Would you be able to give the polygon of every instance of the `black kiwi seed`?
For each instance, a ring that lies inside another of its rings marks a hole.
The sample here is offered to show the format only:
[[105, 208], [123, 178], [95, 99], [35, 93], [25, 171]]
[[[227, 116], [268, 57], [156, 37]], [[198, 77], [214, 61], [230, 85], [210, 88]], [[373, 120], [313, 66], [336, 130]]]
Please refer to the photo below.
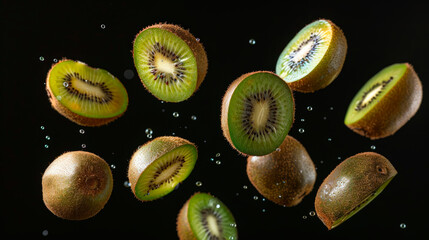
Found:
[[[385, 80], [380, 83], [380, 82], [377, 83], [372, 86], [369, 90], [364, 93], [361, 99], [357, 104], [355, 108], [356, 111], [360, 111], [373, 102], [390, 82], [393, 80], [393, 76], [392, 76], [387, 80]], [[381, 88], [367, 103], [363, 104], [363, 101], [369, 93], [381, 86]]]

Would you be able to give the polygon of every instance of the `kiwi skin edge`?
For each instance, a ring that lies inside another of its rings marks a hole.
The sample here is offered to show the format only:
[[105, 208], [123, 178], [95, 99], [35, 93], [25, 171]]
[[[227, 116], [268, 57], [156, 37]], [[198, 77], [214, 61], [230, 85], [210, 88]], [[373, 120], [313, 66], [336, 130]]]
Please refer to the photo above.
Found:
[[291, 207], [300, 203], [306, 195], [312, 191], [316, 178], [316, 173], [315, 166], [304, 146], [294, 138], [288, 135], [282, 144], [280, 145], [279, 150], [264, 156], [249, 156], [247, 160], [247, 175], [252, 184], [258, 191], [262, 195], [274, 203], [284, 206]]
[[[137, 37], [138, 37], [140, 33], [148, 29], [153, 28], [157, 28], [166, 30], [174, 34], [180, 38], [185, 41], [192, 51], [197, 63], [197, 81], [195, 89], [193, 95], [199, 88], [199, 87], [205, 78], [207, 72], [208, 66], [208, 60], [206, 52], [202, 44], [198, 41], [196, 39], [191, 33], [180, 26], [175, 24], [162, 23], [158, 23], [146, 27], [139, 32], [135, 37], [133, 41], [133, 47]], [[132, 51], [133, 55], [133, 59], [135, 60], [134, 51]], [[146, 89], [150, 92], [148, 88], [143, 84]], [[153, 96], [158, 97], [152, 94]], [[158, 99], [161, 100], [163, 99]]]
[[292, 90], [305, 93], [310, 93], [322, 89], [326, 87], [334, 81], [341, 71], [345, 60], [348, 46], [345, 36], [342, 30], [336, 25], [332, 21], [325, 19], [320, 19], [328, 22], [332, 27], [332, 37], [330, 45], [322, 59], [318, 64], [309, 74], [305, 76], [301, 79], [293, 82], [288, 83]]
[[[407, 69], [402, 78], [403, 79], [397, 81], [395, 86], [382, 98], [379, 101], [375, 107], [370, 111], [360, 120], [351, 124], [346, 124], [346, 126], [356, 133], [369, 138], [373, 140], [383, 138], [392, 135], [414, 116], [419, 108], [423, 98], [422, 84], [414, 69], [411, 64], [407, 63]], [[387, 116], [386, 113], [390, 113]]]
[[390, 162], [383, 156], [374, 152], [365, 152], [354, 155], [348, 158], [339, 164], [323, 181], [318, 190], [315, 200], [315, 209], [318, 217], [329, 230], [339, 225], [349, 217], [356, 213], [356, 209], [360, 210], [360, 206], [364, 207], [372, 199], [374, 193], [380, 193], [380, 187], [385, 187], [388, 182], [398, 173]]
[[[64, 61], [69, 61], [69, 59], [64, 58], [56, 63], [52, 65], [52, 66], [48, 73], [46, 80], [46, 89], [48, 97], [53, 108], [57, 111], [63, 116], [75, 123], [82, 126], [91, 127], [95, 127], [105, 125], [115, 120], [120, 117], [125, 113], [126, 109], [125, 108], [124, 112], [116, 116], [108, 118], [91, 118], [80, 115], [73, 112], [66, 107], [55, 97], [50, 88], [49, 81], [51, 72], [54, 66]], [[88, 64], [87, 67], [92, 68]], [[128, 95], [127, 97], [127, 103], [128, 101]]]
[[191, 227], [190, 227], [187, 215], [188, 215], [188, 210], [189, 202], [192, 197], [186, 201], [186, 202], [181, 209], [177, 218], [176, 225], [177, 223], [177, 232], [180, 240], [196, 240], [196, 238], [192, 231]]

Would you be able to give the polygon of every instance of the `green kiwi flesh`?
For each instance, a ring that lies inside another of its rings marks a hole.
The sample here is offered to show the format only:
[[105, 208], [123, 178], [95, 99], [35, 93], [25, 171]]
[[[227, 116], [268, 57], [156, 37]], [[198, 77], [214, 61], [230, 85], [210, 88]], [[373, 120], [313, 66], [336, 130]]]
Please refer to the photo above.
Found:
[[180, 183], [186, 179], [192, 171], [195, 165], [197, 158], [197, 150], [195, 145], [187, 140], [179, 137], [165, 136], [156, 138], [140, 147], [133, 155], [129, 163], [128, 176], [132, 191], [139, 200], [144, 201], [150, 201], [158, 199], [166, 195], [175, 189], [176, 185]]
[[266, 71], [259, 71], [242, 75], [231, 84], [224, 96], [222, 105], [221, 116], [221, 125], [224, 135], [233, 148], [244, 155], [260, 156], [268, 154], [276, 150], [286, 137], [292, 125], [294, 118], [294, 100], [292, 92], [287, 83], [274, 73]]
[[42, 178], [42, 191], [44, 204], [53, 214], [61, 218], [69, 220], [82, 220], [90, 218], [96, 215], [105, 205], [110, 197], [113, 187], [113, 177], [109, 165], [101, 158], [93, 153], [81, 151], [73, 151], [64, 153], [55, 159], [48, 167], [45, 171]]
[[344, 121], [345, 125], [360, 135], [373, 139], [383, 138], [392, 135], [402, 127], [417, 112], [422, 100], [422, 85], [412, 66], [407, 63], [397, 63], [389, 66], [383, 69], [366, 82], [353, 99], [348, 108]]
[[128, 106], [128, 95], [126, 89], [118, 79], [105, 70], [91, 67], [82, 62], [64, 59], [53, 65], [48, 74], [46, 81], [46, 89], [51, 103], [54, 109], [70, 120], [82, 126], [100, 126], [108, 123], [123, 115]]
[[314, 164], [304, 146], [299, 141], [288, 135], [285, 140], [276, 151], [264, 156], [249, 156], [247, 164], [247, 174], [249, 179], [253, 185], [264, 197], [273, 202], [280, 205], [289, 207], [294, 206], [300, 203], [304, 197], [312, 191], [316, 178], [316, 170]]
[[305, 92], [312, 92], [326, 87], [337, 77], [341, 70], [344, 63], [347, 50], [347, 42], [342, 30], [331, 21], [324, 19], [320, 19], [309, 24], [302, 29], [298, 33], [283, 50], [278, 59], [276, 66], [276, 73], [286, 81], [294, 91]]
[[383, 191], [397, 173], [396, 169], [392, 165], [385, 157], [377, 153], [371, 152], [360, 153], [348, 158], [341, 163], [328, 175], [320, 186], [317, 193], [315, 201], [315, 207], [317, 215], [327, 228], [331, 229], [338, 226], [363, 208]]
[[207, 193], [195, 193], [184, 205], [180, 211], [177, 220], [177, 231], [180, 240], [189, 240], [196, 239], [200, 240], [231, 239], [238, 239], [236, 223], [234, 218], [228, 207], [217, 198]]
[[176, 25], [170, 24], [156, 24], [145, 28], [139, 32], [134, 41], [133, 48], [133, 53], [134, 63], [141, 81], [148, 91], [161, 100], [169, 102], [180, 102], [189, 98], [198, 88], [206, 75], [207, 67], [207, 58], [206, 53], [201, 43], [188, 31]]

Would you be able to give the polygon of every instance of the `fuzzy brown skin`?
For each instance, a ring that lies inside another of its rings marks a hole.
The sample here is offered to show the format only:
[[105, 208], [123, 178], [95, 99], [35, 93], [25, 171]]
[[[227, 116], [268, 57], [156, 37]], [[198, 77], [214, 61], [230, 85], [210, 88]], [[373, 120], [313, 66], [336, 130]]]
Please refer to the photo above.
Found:
[[[81, 126], [94, 127], [105, 125], [115, 120], [123, 115], [125, 111], [117, 116], [108, 118], [91, 118], [83, 116], [73, 112], [66, 107], [55, 97], [50, 88], [49, 80], [51, 71], [55, 65], [60, 63], [64, 61], [69, 61], [69, 59], [63, 59], [52, 66], [48, 73], [46, 80], [46, 89], [48, 97], [53, 108], [59, 113], [71, 121]], [[127, 97], [127, 103], [128, 101], [128, 95]]]
[[177, 232], [180, 240], [196, 240], [196, 238], [192, 231], [192, 230], [189, 224], [187, 214], [188, 216], [188, 212], [189, 200], [191, 199], [188, 199], [181, 209], [178, 215], [176, 223], [177, 225]]
[[43, 200], [46, 206], [52, 213], [61, 218], [71, 220], [83, 220], [94, 216], [104, 207], [110, 197], [113, 187], [113, 177], [109, 165], [102, 159], [98, 156], [92, 153], [82, 151], [66, 152], [54, 160], [45, 171], [42, 178], [42, 186]]
[[411, 65], [407, 63], [407, 69], [402, 79], [398, 80], [395, 84], [384, 97], [380, 99], [376, 106], [370, 111], [360, 120], [351, 124], [347, 124], [345, 125], [355, 132], [371, 139], [380, 139], [392, 135], [400, 129], [404, 125], [415, 115], [419, 108], [421, 103], [423, 94], [422, 83]]
[[317, 193], [315, 201], [315, 209], [319, 218], [329, 230], [332, 228], [335, 221], [348, 214], [365, 200], [387, 181], [396, 175], [397, 171], [385, 157], [379, 154], [371, 152], [360, 153], [348, 158], [341, 163], [328, 175], [320, 186]]
[[261, 195], [273, 202], [280, 205], [289, 207], [294, 206], [300, 203], [304, 197], [312, 191], [316, 178], [316, 172], [314, 164], [304, 146], [298, 141], [291, 136], [287, 136], [283, 143], [280, 145], [279, 150], [267, 155], [259, 157], [253, 156], [248, 157], [247, 168], [247, 172], [248, 178]]
[[195, 145], [187, 140], [179, 137], [167, 136], [163, 136], [154, 139], [146, 143], [137, 150], [133, 155], [130, 161], [128, 171], [128, 178], [131, 185], [131, 189], [134, 194], [139, 200], [144, 201], [137, 197], [135, 188], [140, 177], [143, 171], [151, 164], [156, 160], [165, 154], [171, 151], [180, 146], [187, 144]]
[[[248, 156], [248, 154], [242, 152], [235, 148], [230, 136], [228, 121], [228, 116], [229, 104], [232, 96], [235, 90], [240, 83], [249, 76], [256, 73], [267, 73], [275, 75], [276, 74], [270, 71], [256, 71], [254, 72], [247, 73], [242, 75], [231, 83], [228, 88], [222, 100], [221, 113], [221, 126], [223, 134], [226, 139], [232, 147], [233, 148], [242, 155], [244, 156]], [[293, 104], [295, 108], [295, 103], [293, 103]], [[294, 93], [291, 90], [292, 94]], [[292, 98], [293, 100], [294, 102], [294, 98]], [[292, 122], [294, 121], [293, 119]]]
[[[194, 93], [198, 90], [205, 77], [207, 73], [208, 65], [208, 61], [206, 52], [202, 44], [198, 41], [196, 39], [190, 32], [177, 25], [173, 24], [163, 23], [159, 23], [147, 27], [140, 31], [136, 36], [133, 42], [133, 46], [135, 41], [135, 40], [140, 33], [148, 29], [153, 28], [158, 28], [166, 30], [174, 34], [180, 38], [185, 41], [192, 51], [197, 63], [197, 80], [196, 87]], [[150, 92], [146, 85], [142, 82], [145, 88]], [[152, 94], [154, 96], [160, 100], [164, 100], [159, 98]], [[134, 50], [133, 52], [133, 60], [134, 58]]]
[[330, 23], [332, 27], [332, 37], [331, 42], [325, 54], [325, 55], [315, 68], [307, 75], [301, 79], [290, 83], [289, 84], [292, 90], [301, 92], [306, 93], [314, 92], [318, 90], [322, 89], [326, 87], [338, 76], [342, 69], [345, 59], [347, 51], [347, 43], [346, 39], [342, 30], [330, 20], [322, 19]]

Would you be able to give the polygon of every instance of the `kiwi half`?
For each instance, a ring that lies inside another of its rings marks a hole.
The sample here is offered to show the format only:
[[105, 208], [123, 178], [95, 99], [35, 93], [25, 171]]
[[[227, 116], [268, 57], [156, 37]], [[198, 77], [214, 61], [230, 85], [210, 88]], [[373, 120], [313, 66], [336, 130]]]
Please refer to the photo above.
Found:
[[373, 139], [383, 138], [392, 135], [414, 116], [418, 109], [421, 103], [423, 94], [421, 81], [411, 65], [407, 63], [399, 63], [388, 66], [374, 76], [360, 89], [351, 102], [347, 111], [344, 122], [346, 126], [355, 132], [363, 136]]
[[94, 216], [104, 207], [111, 195], [113, 187], [113, 180], [111, 171], [109, 165], [101, 158], [93, 153], [81, 151], [74, 151], [64, 153], [55, 159], [48, 167], [45, 171], [42, 178], [42, 188], [43, 200], [47, 208], [55, 215], [61, 218], [71, 220], [83, 220]]
[[305, 92], [312, 92], [326, 87], [338, 76], [343, 66], [345, 60], [347, 49], [347, 42], [342, 30], [331, 21], [325, 19], [321, 19], [311, 23], [306, 26], [292, 39], [279, 56], [276, 66], [276, 73], [287, 82], [294, 91]]
[[229, 239], [234, 240], [238, 239], [236, 224], [235, 220], [232, 214], [225, 204], [215, 197], [206, 193], [195, 193], [183, 206], [180, 211], [177, 220], [177, 231], [180, 240], [218, 240]]
[[231, 83], [226, 92], [223, 98], [221, 113], [221, 126], [225, 137], [234, 149], [244, 155], [260, 156], [268, 154], [276, 150], [286, 137], [292, 125], [294, 118], [294, 100], [292, 92], [287, 83], [274, 73], [267, 71], [258, 71], [245, 74], [241, 76]]
[[300, 203], [304, 197], [312, 191], [316, 178], [316, 172], [314, 164], [304, 146], [299, 141], [288, 135], [284, 141], [277, 150], [270, 154], [263, 156], [252, 156], [248, 157], [247, 168], [247, 174], [249, 179], [258, 192], [269, 200], [280, 205], [289, 207], [294, 206]]
[[396, 169], [392, 165], [385, 157], [377, 153], [371, 152], [360, 153], [348, 158], [341, 163], [328, 175], [320, 186], [317, 193], [315, 201], [315, 209], [319, 218], [328, 229], [333, 229], [354, 215], [381, 193], [397, 173]]
[[140, 78], [145, 88], [157, 98], [164, 101], [171, 102], [180, 102], [186, 100], [197, 90], [204, 79], [206, 74], [208, 65], [206, 53], [201, 43], [188, 31], [174, 24], [166, 24], [160, 23], [145, 28], [138, 33], [134, 41], [133, 48], [133, 53], [134, 63]]
[[187, 140], [179, 137], [164, 136], [156, 138], [140, 147], [133, 155], [129, 164], [128, 176], [132, 191], [139, 200], [144, 201], [151, 201], [162, 197], [174, 190], [176, 185], [185, 180], [189, 175], [193, 169], [197, 159], [197, 150], [195, 145]]
[[91, 67], [82, 62], [65, 59], [53, 65], [47, 76], [46, 83], [46, 89], [51, 103], [54, 109], [70, 120], [82, 126], [100, 126], [108, 123], [123, 115], [128, 106], [128, 95], [126, 89], [118, 79], [105, 70]]

